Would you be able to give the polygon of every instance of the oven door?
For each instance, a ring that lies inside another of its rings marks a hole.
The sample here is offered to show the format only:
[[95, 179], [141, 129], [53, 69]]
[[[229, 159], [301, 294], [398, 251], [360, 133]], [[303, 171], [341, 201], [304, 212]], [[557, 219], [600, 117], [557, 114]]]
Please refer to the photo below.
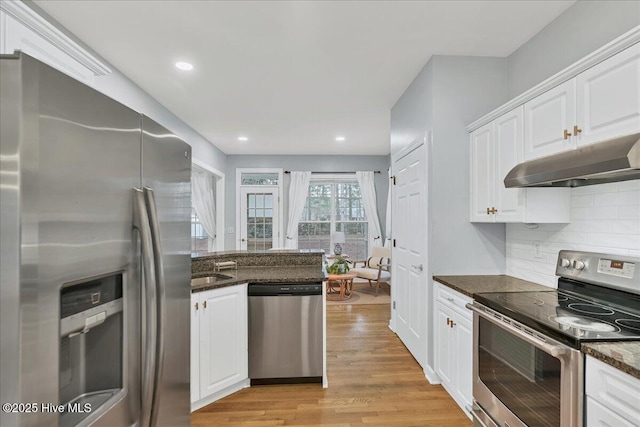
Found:
[[474, 313], [473, 395], [474, 399], [474, 417], [486, 426], [522, 427], [580, 427], [582, 419], [583, 382], [583, 358], [579, 350], [574, 349], [545, 336], [478, 303], [467, 305]]

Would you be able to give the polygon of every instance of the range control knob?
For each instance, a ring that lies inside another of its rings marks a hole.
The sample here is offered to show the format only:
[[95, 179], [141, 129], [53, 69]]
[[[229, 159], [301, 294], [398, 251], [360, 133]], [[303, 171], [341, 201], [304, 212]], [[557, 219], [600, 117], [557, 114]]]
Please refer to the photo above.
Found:
[[562, 258], [561, 261], [561, 266], [567, 268], [571, 265], [571, 263], [569, 259]]
[[575, 260], [573, 262], [573, 268], [577, 270], [582, 270], [585, 268], [585, 264], [583, 261]]

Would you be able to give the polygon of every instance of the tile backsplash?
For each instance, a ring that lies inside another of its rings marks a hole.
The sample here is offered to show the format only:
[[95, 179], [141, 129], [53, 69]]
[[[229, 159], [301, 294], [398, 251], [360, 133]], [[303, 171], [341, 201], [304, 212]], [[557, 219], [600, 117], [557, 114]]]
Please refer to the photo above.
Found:
[[628, 255], [640, 257], [640, 179], [622, 182], [575, 188], [571, 190], [571, 222], [567, 224], [506, 224], [506, 274], [555, 288], [557, 280], [555, 273], [555, 266], [559, 250], [566, 249]]

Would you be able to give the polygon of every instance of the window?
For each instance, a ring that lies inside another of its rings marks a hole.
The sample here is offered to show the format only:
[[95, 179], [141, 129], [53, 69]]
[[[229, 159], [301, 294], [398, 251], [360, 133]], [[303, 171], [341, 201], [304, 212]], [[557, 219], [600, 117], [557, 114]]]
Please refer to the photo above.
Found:
[[191, 253], [200, 252], [208, 252], [208, 236], [200, 222], [196, 214], [194, 209], [192, 207], [191, 212]]
[[298, 248], [303, 249], [324, 249], [327, 254], [334, 253], [330, 235], [335, 231], [344, 231], [347, 240], [343, 245], [343, 254], [347, 254], [353, 260], [367, 259], [368, 253], [368, 236], [367, 223], [359, 185], [355, 179], [349, 180], [342, 180], [312, 179], [306, 203], [298, 228]]
[[279, 173], [257, 173], [241, 172], [241, 185], [279, 185]]

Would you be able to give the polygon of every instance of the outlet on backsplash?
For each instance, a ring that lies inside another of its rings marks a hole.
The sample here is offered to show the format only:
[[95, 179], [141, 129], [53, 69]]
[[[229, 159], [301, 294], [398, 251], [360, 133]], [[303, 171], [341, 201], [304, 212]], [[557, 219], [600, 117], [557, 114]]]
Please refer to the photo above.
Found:
[[543, 259], [544, 257], [542, 251], [542, 242], [540, 241], [534, 241], [533, 244], [533, 257], [537, 259]]

